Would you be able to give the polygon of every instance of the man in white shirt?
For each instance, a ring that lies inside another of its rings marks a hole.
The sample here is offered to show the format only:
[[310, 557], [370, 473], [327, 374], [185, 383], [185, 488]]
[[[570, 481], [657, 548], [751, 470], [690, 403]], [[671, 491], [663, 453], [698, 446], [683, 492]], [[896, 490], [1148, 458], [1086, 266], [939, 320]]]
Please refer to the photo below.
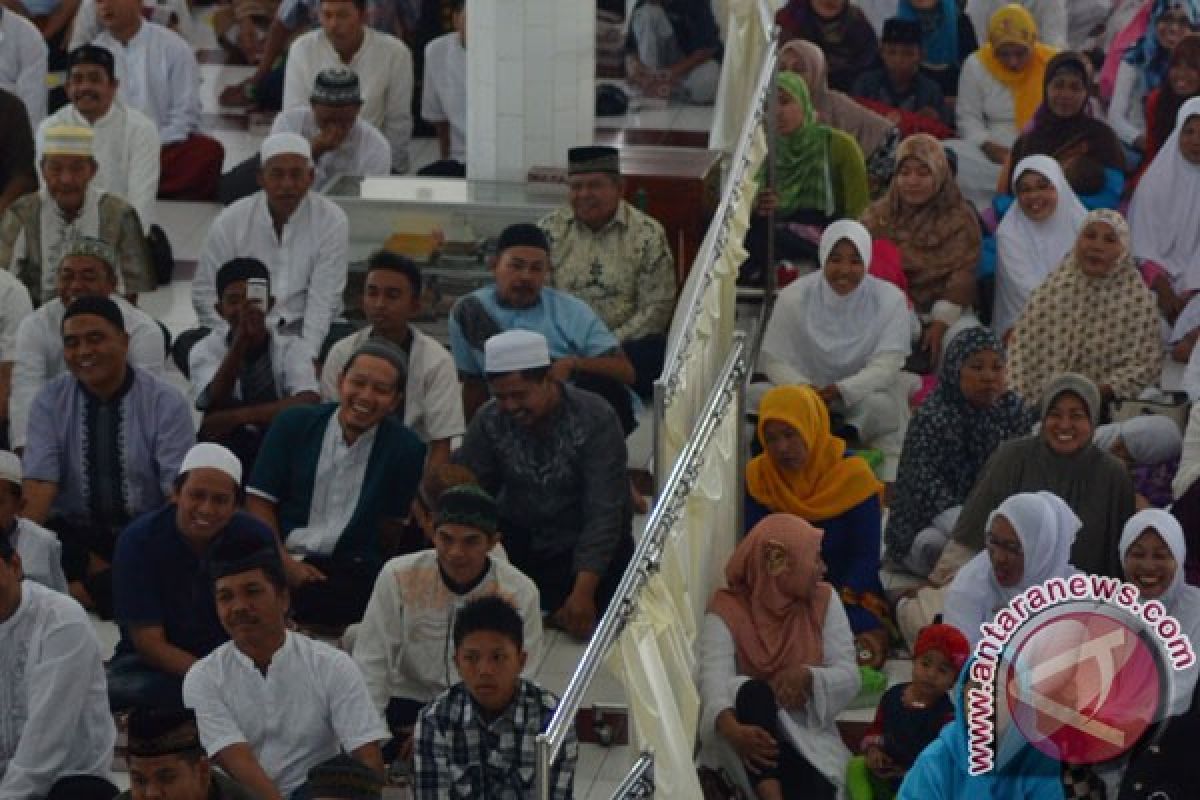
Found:
[[450, 655], [451, 628], [458, 612], [469, 600], [486, 595], [499, 595], [510, 601], [519, 611], [524, 623], [524, 649], [531, 655], [526, 665], [526, 677], [531, 677], [539, 665], [543, 632], [538, 590], [531, 580], [506, 561], [489, 556], [498, 539], [496, 501], [479, 486], [461, 485], [449, 489], [439, 497], [433, 540], [434, 548], [391, 559], [380, 573], [355, 640], [354, 657], [364, 675], [375, 707], [384, 713], [403, 755], [407, 756], [409, 738], [419, 710], [461, 679]]
[[108, 704], [100, 644], [84, 610], [69, 596], [23, 579], [22, 562], [7, 530], [0, 533], [0, 797], [12, 800], [45, 797], [58, 778], [68, 775], [90, 775], [109, 779], [116, 733]]
[[20, 515], [20, 511], [23, 504], [23, 472], [20, 459], [15, 453], [0, 449], [0, 536], [9, 535], [21, 560], [24, 577], [56, 591], [67, 593], [68, 587], [61, 561], [62, 546], [57, 536], [51, 531]]
[[[264, 324], [271, 305], [269, 272], [263, 263], [253, 258], [236, 258], [227, 263], [217, 272], [218, 311], [225, 324], [202, 339], [191, 351], [189, 375], [197, 409], [205, 414], [198, 433], [202, 440], [220, 443], [232, 450], [251, 469], [266, 431], [277, 414], [289, 407], [320, 402], [314, 364], [300, 338], [274, 335]], [[263, 296], [253, 297], [249, 287], [254, 283]]]
[[347, 271], [348, 221], [344, 212], [330, 200], [310, 190], [315, 177], [310, 144], [304, 137], [289, 132], [267, 136], [260, 149], [261, 167], [258, 181], [264, 189], [227, 207], [213, 221], [204, 244], [192, 288], [192, 300], [200, 325], [213, 329], [222, 325], [217, 309], [216, 276], [220, 266], [238, 257], [256, 258], [267, 266], [275, 302], [266, 319], [274, 334], [300, 336], [315, 361], [334, 319], [340, 314]]
[[44, 120], [38, 128], [39, 150], [46, 131], [58, 124], [92, 129], [93, 134], [93, 150], [98, 169], [93, 183], [99, 189], [121, 196], [137, 211], [144, 229], [150, 226], [151, 214], [158, 190], [160, 171], [160, 159], [147, 157], [161, 148], [156, 124], [138, 110], [128, 107], [117, 98], [118, 89], [112, 52], [102, 47], [85, 45], [71, 51], [67, 76], [67, 93], [70, 103]]
[[290, 132], [302, 135], [311, 142], [316, 174], [315, 184], [320, 191], [336, 175], [370, 176], [390, 174], [392, 163], [391, 145], [379, 130], [360, 116], [363, 105], [359, 78], [351, 69], [331, 68], [320, 71], [313, 84], [309, 107], [292, 108], [279, 114], [272, 125], [272, 133]]
[[8, 8], [0, 7], [0, 87], [16, 94], [25, 104], [31, 126], [37, 127], [46, 114], [47, 106], [47, 46], [41, 33], [29, 20]]
[[99, 17], [106, 29], [92, 42], [113, 52], [122, 100], [130, 107], [139, 110], [157, 124], [161, 141], [159, 196], [168, 199], [206, 201], [215, 199], [224, 157], [223, 147], [217, 140], [198, 132], [200, 124], [199, 76], [196, 58], [187, 42], [176, 33], [158, 24], [143, 20], [141, 0], [96, 0]]
[[11, 433], [9, 406], [19, 330], [19, 326], [32, 314], [32, 304], [28, 290], [14, 275], [6, 270], [0, 270], [0, 441], [11, 443]]
[[422, 276], [416, 265], [406, 257], [384, 250], [373, 254], [368, 258], [362, 308], [370, 326], [335, 343], [325, 358], [321, 376], [321, 394], [324, 401], [340, 400], [338, 386], [342, 372], [351, 354], [371, 338], [383, 338], [408, 354], [408, 367], [403, 400], [396, 414], [428, 446], [426, 470], [449, 460], [452, 439], [463, 434], [465, 428], [460, 385], [452, 356], [438, 341], [413, 326], [410, 321], [420, 310]]
[[411, 103], [413, 84], [412, 57], [407, 47], [399, 38], [367, 28], [366, 0], [321, 0], [319, 12], [322, 29], [309, 32], [296, 39], [290, 47], [285, 75], [283, 109], [287, 110], [307, 104], [317, 73], [326, 68], [350, 68], [359, 76], [363, 97], [362, 117], [380, 130], [392, 147], [392, 172], [403, 173], [409, 170], [409, 147], [412, 131]]
[[155, 320], [126, 301], [116, 293], [115, 254], [110, 246], [96, 238], [80, 237], [69, 243], [57, 273], [57, 296], [26, 317], [16, 330], [12, 372], [13, 388], [8, 404], [10, 435], [14, 448], [24, 448], [30, 411], [34, 399], [43, 386], [66, 371], [61, 330], [65, 310], [78, 298], [86, 296], [109, 297], [121, 310], [125, 328], [130, 337], [128, 357], [131, 364], [158, 377], [165, 377], [165, 339], [161, 328]]
[[305, 784], [308, 770], [343, 750], [382, 776], [384, 766], [380, 746], [389, 735], [371, 701], [364, 679], [349, 655], [287, 629], [289, 594], [277, 550], [255, 538], [229, 533], [212, 547], [210, 566], [218, 615], [231, 640], [191, 667], [184, 681], [184, 703], [196, 713], [201, 741], [207, 753], [224, 771], [262, 800], [283, 800]]
[[453, 31], [436, 38], [426, 46], [424, 78], [422, 92], [421, 117], [435, 126], [438, 136], [439, 160], [419, 170], [420, 175], [452, 177], [466, 177], [466, 137], [466, 0], [452, 0]]

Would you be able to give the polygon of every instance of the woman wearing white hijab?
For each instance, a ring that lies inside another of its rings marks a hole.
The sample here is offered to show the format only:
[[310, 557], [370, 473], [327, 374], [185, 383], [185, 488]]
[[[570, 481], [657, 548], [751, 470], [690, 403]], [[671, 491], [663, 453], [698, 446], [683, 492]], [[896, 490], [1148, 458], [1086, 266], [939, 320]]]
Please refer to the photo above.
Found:
[[980, 638], [980, 626], [991, 620], [997, 611], [1026, 589], [1056, 577], [1068, 577], [1078, 571], [1069, 564], [1070, 551], [1082, 523], [1065, 501], [1049, 492], [1015, 494], [1005, 500], [988, 517], [985, 549], [961, 568], [946, 592], [944, 622], [959, 628], [973, 648]]
[[765, 333], [759, 365], [774, 385], [802, 384], [812, 386], [833, 412], [841, 413], [846, 423], [856, 428], [861, 441], [882, 450], [893, 468], [900, 454], [908, 417], [906, 393], [897, 378], [911, 347], [911, 327], [906, 298], [898, 288], [867, 273], [872, 253], [872, 238], [864, 226], [854, 220], [838, 220], [825, 229], [818, 248], [822, 269], [797, 280], [779, 293]]
[[1200, 127], [1200, 97], [1193, 97], [1183, 104], [1177, 115], [1174, 129], [1143, 176], [1133, 196], [1129, 212], [1133, 253], [1139, 260], [1152, 261], [1166, 271], [1170, 279], [1170, 287], [1178, 297], [1200, 288], [1200, 225], [1196, 224], [1194, 213], [1200, 206]]
[[1011, 183], [1016, 202], [999, 225], [996, 235], [997, 253], [995, 303], [992, 322], [993, 331], [1002, 337], [1014, 326], [1032, 293], [1059, 265], [1074, 246], [1087, 211], [1068, 183], [1058, 162], [1053, 158], [1043, 155], [1032, 155], [1021, 160], [1014, 171]]

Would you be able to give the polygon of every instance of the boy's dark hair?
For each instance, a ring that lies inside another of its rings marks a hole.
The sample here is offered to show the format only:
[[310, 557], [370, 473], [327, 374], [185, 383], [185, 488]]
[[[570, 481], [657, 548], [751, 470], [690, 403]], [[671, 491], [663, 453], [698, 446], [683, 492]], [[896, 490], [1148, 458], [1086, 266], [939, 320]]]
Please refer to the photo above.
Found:
[[[539, 383], [543, 382], [549, 373], [550, 367], [547, 366], [523, 369], [516, 371], [523, 379], [530, 382]], [[485, 380], [492, 380], [513, 373], [505, 372], [489, 372], [485, 374]]]
[[419, 267], [410, 258], [388, 250], [377, 250], [369, 256], [367, 262], [367, 274], [376, 270], [387, 270], [404, 275], [409, 281], [414, 297], [419, 297], [422, 291], [423, 279]]
[[255, 569], [261, 569], [268, 580], [279, 590], [286, 590], [287, 583], [279, 553], [274, 545], [265, 543], [257, 536], [246, 531], [234, 529], [226, 532], [217, 539], [209, 552], [209, 577], [214, 586], [220, 578], [251, 571]]
[[[367, 0], [351, 0], [355, 6], [359, 11], [365, 11], [367, 6]], [[327, 0], [320, 0], [320, 2], [324, 2]], [[331, 0], [334, 1], [341, 1], [339, 0]]]
[[16, 552], [14, 542], [10, 533], [0, 530], [0, 559], [7, 563], [11, 561]]
[[523, 622], [519, 614], [512, 604], [503, 598], [495, 595], [488, 595], [471, 600], [456, 615], [452, 634], [455, 650], [459, 648], [466, 637], [473, 633], [484, 631], [497, 633], [510, 639], [520, 651], [524, 647], [523, 630]]

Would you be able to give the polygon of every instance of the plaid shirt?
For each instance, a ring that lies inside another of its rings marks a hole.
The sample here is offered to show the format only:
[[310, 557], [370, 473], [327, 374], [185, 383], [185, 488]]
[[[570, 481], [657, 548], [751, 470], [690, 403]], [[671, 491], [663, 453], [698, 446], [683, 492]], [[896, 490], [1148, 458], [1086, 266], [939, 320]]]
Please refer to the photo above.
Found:
[[[490, 723], [483, 718], [462, 682], [451, 687], [421, 712], [415, 731], [415, 797], [419, 800], [522, 800], [533, 796], [535, 787], [536, 757], [535, 738], [548, 724], [558, 704], [556, 696], [533, 683], [522, 679], [514, 700], [502, 715]], [[577, 759], [577, 743], [572, 730], [550, 772], [550, 797], [554, 800], [573, 800], [573, 775]]]

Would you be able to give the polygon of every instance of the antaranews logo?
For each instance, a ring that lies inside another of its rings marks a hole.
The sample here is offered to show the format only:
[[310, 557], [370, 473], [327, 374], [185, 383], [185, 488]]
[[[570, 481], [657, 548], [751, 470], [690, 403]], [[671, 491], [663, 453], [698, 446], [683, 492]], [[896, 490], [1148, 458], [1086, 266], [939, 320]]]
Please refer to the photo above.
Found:
[[1051, 580], [1023, 591], [984, 625], [969, 668], [971, 683], [966, 692], [969, 774], [978, 775], [997, 769], [997, 720], [1007, 719], [1025, 740], [1054, 759], [1071, 764], [1096, 764], [1115, 758], [1130, 750], [1149, 727], [1164, 719], [1169, 705], [1174, 671], [1188, 668], [1197, 660], [1191, 644], [1178, 623], [1157, 600], [1140, 604], [1137, 587], [1114, 578], [1083, 574]]

